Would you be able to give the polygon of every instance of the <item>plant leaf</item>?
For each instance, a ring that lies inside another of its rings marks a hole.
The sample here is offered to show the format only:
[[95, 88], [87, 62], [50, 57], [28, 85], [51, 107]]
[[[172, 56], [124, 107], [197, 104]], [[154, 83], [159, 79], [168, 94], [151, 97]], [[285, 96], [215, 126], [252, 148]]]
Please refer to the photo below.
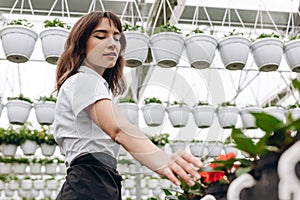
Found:
[[251, 114], [255, 117], [256, 121], [256, 123], [257, 127], [261, 129], [266, 132], [272, 132], [278, 129], [278, 128], [283, 126], [283, 122], [280, 121], [280, 120], [273, 116], [265, 113], [259, 113], [251, 112]]
[[242, 131], [239, 129], [237, 129], [233, 128], [232, 133], [232, 137], [234, 140], [236, 144], [236, 147], [241, 150], [244, 151], [250, 155], [250, 156], [255, 158], [256, 156], [256, 152], [254, 143], [251, 138], [248, 137], [244, 135]]

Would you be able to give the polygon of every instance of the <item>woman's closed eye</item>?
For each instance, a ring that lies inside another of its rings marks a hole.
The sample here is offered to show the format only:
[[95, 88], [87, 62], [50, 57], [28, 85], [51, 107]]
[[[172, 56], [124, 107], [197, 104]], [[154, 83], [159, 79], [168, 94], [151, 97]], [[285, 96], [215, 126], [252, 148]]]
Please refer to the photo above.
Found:
[[[114, 36], [113, 39], [118, 42], [120, 41], [120, 36], [118, 35], [119, 36]], [[105, 36], [93, 36], [96, 38], [102, 40], [106, 38]]]

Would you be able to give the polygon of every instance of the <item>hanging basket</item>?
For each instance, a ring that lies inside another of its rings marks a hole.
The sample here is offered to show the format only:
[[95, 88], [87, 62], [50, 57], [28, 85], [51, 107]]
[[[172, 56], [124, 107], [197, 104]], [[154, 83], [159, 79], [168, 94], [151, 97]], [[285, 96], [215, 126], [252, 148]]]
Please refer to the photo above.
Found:
[[171, 142], [170, 145], [170, 146], [172, 153], [176, 153], [178, 151], [185, 151], [188, 146], [187, 142], [185, 141], [173, 141], [175, 142]]
[[18, 146], [14, 144], [2, 144], [1, 147], [1, 151], [4, 156], [15, 156], [17, 149]]
[[296, 108], [290, 109], [289, 111], [291, 114], [293, 119], [296, 120], [300, 118], [300, 108], [298, 107]]
[[33, 174], [41, 174], [41, 170], [42, 166], [40, 163], [32, 163], [30, 166], [30, 173]]
[[251, 42], [249, 39], [242, 36], [229, 36], [224, 38], [219, 41], [219, 45], [218, 47], [221, 59], [226, 69], [233, 70], [239, 70], [244, 68], [247, 62], [248, 57], [250, 50]]
[[286, 61], [290, 68], [293, 72], [300, 72], [300, 58], [299, 54], [300, 50], [300, 40], [298, 39], [287, 42], [284, 46], [284, 53], [286, 60]]
[[144, 105], [141, 109], [143, 113], [143, 116], [145, 121], [148, 126], [158, 126], [162, 124], [165, 114], [165, 109], [163, 105], [162, 104], [154, 103], [149, 103], [151, 104]]
[[43, 144], [40, 144], [42, 154], [45, 156], [52, 156], [54, 153], [56, 149], [56, 145], [49, 145], [45, 143], [41, 143]]
[[252, 54], [256, 64], [260, 71], [268, 72], [270, 71], [274, 71], [278, 69], [282, 59], [283, 51], [283, 41], [278, 38], [261, 38], [263, 39], [259, 39], [252, 43], [251, 50], [252, 48]]
[[209, 105], [203, 105], [195, 107], [192, 110], [193, 118], [194, 116], [195, 124], [196, 124], [198, 128], [206, 128], [211, 126], [213, 119], [214, 115], [214, 111], [215, 111], [213, 107]]
[[55, 103], [51, 101], [47, 101], [43, 102], [38, 102], [34, 104], [36, 118], [39, 124], [42, 125], [50, 125], [52, 124], [54, 120], [55, 110]]
[[13, 164], [13, 170], [15, 174], [26, 174], [26, 170], [27, 164], [21, 163], [17, 163]]
[[131, 67], [136, 67], [142, 65], [145, 61], [147, 57], [150, 43], [150, 39], [149, 36], [139, 31], [126, 31], [124, 32], [126, 39], [126, 44], [125, 55], [124, 55], [126, 62], [126, 66]]
[[156, 63], [158, 66], [166, 68], [171, 67], [175, 67], [178, 63], [181, 57], [184, 47], [184, 40], [181, 34], [176, 33], [172, 32], [160, 32], [162, 33], [158, 33], [151, 36], [151, 48], [153, 53], [151, 54], [154, 56]]
[[6, 105], [7, 109], [7, 113], [9, 122], [12, 124], [17, 124], [21, 125], [25, 123], [27, 120], [32, 106], [29, 102], [20, 100], [10, 100]]
[[119, 102], [118, 107], [120, 110], [125, 116], [130, 123], [137, 125], [138, 123], [138, 112], [139, 108], [137, 104], [135, 103], [120, 103]]
[[246, 108], [242, 108], [240, 112], [241, 119], [243, 124], [243, 127], [246, 129], [252, 129], [257, 128], [256, 126], [256, 122], [254, 116], [250, 113], [253, 112], [262, 112], [262, 109], [259, 107], [244, 107]]
[[64, 49], [64, 45], [66, 41], [69, 34], [69, 31], [66, 29], [58, 27], [49, 27], [42, 31], [39, 36], [40, 36], [42, 47], [43, 53], [46, 61], [51, 64], [56, 64], [60, 56]]
[[208, 153], [208, 151], [206, 145], [202, 142], [198, 142], [196, 143], [192, 143], [190, 146], [190, 148], [191, 154], [197, 157], [203, 157], [207, 155]]
[[34, 141], [30, 140], [26, 140], [25, 142], [20, 145], [22, 146], [20, 146], [22, 150], [24, 155], [34, 155], [36, 151], [37, 147], [37, 143]]
[[188, 36], [185, 40], [185, 43], [186, 53], [191, 66], [197, 69], [201, 69], [208, 68], [211, 64], [215, 56], [215, 52], [217, 48], [218, 43], [216, 39], [213, 36], [204, 34], [194, 34], [196, 35], [192, 35]]
[[273, 106], [269, 106], [271, 107], [267, 107], [263, 109], [264, 112], [275, 117], [279, 120], [283, 122], [285, 121], [285, 109], [283, 107]]
[[234, 106], [225, 106], [223, 107], [219, 107], [217, 110], [217, 115], [219, 123], [223, 128], [230, 128], [235, 127], [237, 120], [237, 119], [239, 112], [238, 108]]
[[31, 56], [35, 46], [36, 40], [37, 42], [38, 35], [35, 31], [30, 28], [24, 26], [16, 25], [9, 25], [11, 26], [4, 27], [1, 32], [1, 36], [3, 49], [6, 57], [9, 61], [16, 63], [23, 63], [28, 61]]
[[168, 116], [170, 121], [173, 126], [173, 127], [177, 128], [186, 126], [186, 125], [188, 121], [190, 110], [190, 108], [186, 105], [178, 106], [180, 105], [174, 105], [167, 108]]

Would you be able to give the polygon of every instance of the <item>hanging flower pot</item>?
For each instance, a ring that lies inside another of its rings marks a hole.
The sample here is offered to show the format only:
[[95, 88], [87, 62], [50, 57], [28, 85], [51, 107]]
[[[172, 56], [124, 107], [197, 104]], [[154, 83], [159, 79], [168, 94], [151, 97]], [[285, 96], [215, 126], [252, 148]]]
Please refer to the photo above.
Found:
[[39, 36], [41, 40], [43, 54], [45, 58], [46, 61], [51, 64], [56, 64], [60, 56], [64, 49], [64, 45], [67, 39], [69, 32], [68, 30], [62, 28], [54, 27], [49, 27], [51, 28], [47, 28], [41, 32]]
[[215, 109], [210, 105], [206, 104], [208, 103], [199, 102], [192, 110], [192, 113], [194, 118], [195, 124], [196, 124], [198, 128], [205, 128], [210, 127], [213, 121], [214, 113]]
[[251, 107], [246, 107], [241, 109], [240, 112], [241, 119], [243, 124], [243, 127], [246, 129], [251, 129], [256, 128], [256, 122], [254, 116], [250, 113], [256, 112], [254, 113], [262, 112], [262, 108], [258, 107], [249, 106]]
[[154, 97], [152, 98], [148, 98], [144, 99], [144, 102], [145, 104], [141, 109], [143, 113], [143, 116], [145, 121], [148, 126], [158, 126], [162, 124], [165, 114], [165, 108], [160, 100]]
[[8, 189], [13, 191], [18, 189], [20, 184], [18, 179], [15, 177], [14, 178], [16, 179], [11, 179], [8, 183]]
[[284, 122], [285, 120], [285, 109], [283, 107], [279, 106], [269, 106], [271, 107], [266, 107], [262, 110], [266, 113], [273, 116], [274, 117], [275, 117], [281, 121]]
[[21, 93], [18, 97], [8, 97], [7, 99], [8, 101], [6, 105], [7, 109], [7, 113], [9, 122], [12, 124], [19, 124], [17, 125], [24, 124], [27, 120], [32, 107], [32, 101], [28, 98], [24, 97]]
[[261, 34], [257, 40], [253, 42], [251, 46], [253, 58], [254, 58], [256, 64], [260, 71], [268, 72], [277, 70], [281, 62], [283, 53], [283, 42], [279, 37], [279, 36], [273, 33], [269, 35], [267, 34]]
[[[39, 100], [39, 102], [34, 103], [35, 112], [38, 123], [42, 125], [50, 125], [52, 124], [54, 120], [55, 110], [55, 106], [56, 98], [54, 98], [51, 94], [50, 98], [45, 97], [41, 97]], [[43, 99], [45, 100], [42, 100]]]
[[237, 120], [238, 115], [239, 113], [239, 109], [233, 104], [231, 104], [227, 102], [223, 103], [222, 103], [220, 107], [218, 107], [217, 111], [217, 115], [219, 123], [223, 128], [230, 128], [235, 127]]
[[40, 163], [32, 163], [30, 166], [30, 173], [34, 175], [42, 174], [41, 173], [42, 164]]
[[6, 163], [0, 162], [0, 174], [7, 175], [12, 173], [12, 164], [10, 163]]
[[299, 39], [300, 34], [296, 40], [296, 38], [292, 40], [291, 40], [284, 45], [284, 53], [286, 60], [287, 63], [290, 68], [293, 72], [300, 72], [300, 56], [299, 58], [298, 53], [300, 50], [300, 39]]
[[197, 157], [205, 157], [208, 153], [208, 151], [206, 145], [201, 141], [192, 141], [191, 145], [190, 143], [190, 148], [191, 154]]
[[248, 56], [250, 51], [251, 41], [247, 38], [242, 36], [241, 33], [235, 33], [235, 28], [229, 35], [224, 38], [220, 39], [218, 43], [218, 47], [221, 59], [226, 69], [233, 70], [238, 70], [243, 69], [247, 62]]
[[173, 127], [180, 128], [178, 127], [183, 127], [187, 124], [189, 117], [190, 109], [184, 102], [180, 102], [174, 101], [174, 103], [170, 106], [167, 108], [168, 116], [170, 121], [173, 126]]
[[8, 26], [4, 27], [1, 32], [0, 36], [2, 40], [2, 44], [5, 55], [7, 59], [8, 60], [12, 62], [19, 63], [23, 63], [28, 61], [31, 56], [35, 46], [36, 40], [37, 42], [38, 34], [32, 29], [33, 25], [34, 24], [32, 24], [26, 20], [22, 19], [17, 19], [19, 20], [14, 20], [7, 24]]
[[178, 28], [167, 23], [168, 24], [160, 26], [158, 32], [152, 35], [150, 39], [151, 43], [151, 47], [152, 53], [158, 66], [167, 68], [170, 67], [175, 67], [178, 63], [181, 57], [184, 47], [184, 39], [180, 31]]
[[49, 145], [45, 143], [43, 143], [40, 145], [42, 153], [44, 156], [52, 156], [54, 153], [56, 149], [56, 146], [58, 145]]
[[213, 36], [205, 34], [195, 34], [189, 36], [185, 38], [185, 46], [188, 59], [192, 67], [193, 67], [197, 69], [201, 69], [208, 68], [211, 64], [215, 56], [215, 52], [217, 48], [218, 43], [216, 39]]
[[127, 43], [126, 46], [125, 53], [124, 57], [126, 62], [126, 66], [131, 67], [136, 67], [142, 65], [145, 61], [147, 57], [150, 44], [150, 39], [148, 35], [139, 31], [124, 31]]
[[15, 174], [26, 174], [26, 170], [27, 164], [25, 163], [14, 163], [13, 166], [13, 170]]
[[212, 157], [216, 157], [220, 155], [222, 151], [223, 147], [223, 144], [218, 141], [209, 141], [207, 145], [208, 155], [208, 156]]
[[45, 184], [44, 180], [40, 179], [35, 179], [37, 180], [33, 180], [33, 188], [37, 190], [43, 190], [45, 186]]
[[296, 107], [294, 108], [290, 108], [289, 111], [291, 114], [293, 119], [296, 120], [300, 118], [300, 107]]
[[137, 125], [138, 123], [138, 112], [139, 108], [138, 106], [132, 98], [126, 98], [124, 99], [120, 99], [118, 104], [117, 105], [120, 110], [124, 115], [130, 123]]
[[170, 142], [170, 147], [172, 151], [172, 153], [174, 153], [178, 151], [185, 151], [187, 147], [187, 141], [177, 140], [172, 140], [174, 141]]
[[51, 64], [56, 64], [60, 56], [64, 49], [64, 45], [66, 41], [69, 34], [68, 30], [72, 27], [69, 26], [65, 23], [61, 21], [57, 18], [53, 19], [55, 20], [45, 20], [44, 23], [44, 28], [45, 28], [39, 35], [41, 41], [43, 53], [46, 61]]
[[32, 179], [25, 177], [26, 179], [21, 180], [21, 184], [20, 184], [22, 189], [27, 191], [28, 190], [32, 190], [32, 185], [33, 187], [32, 183]]
[[20, 146], [22, 150], [24, 155], [34, 155], [36, 151], [37, 147], [37, 145], [36, 141], [28, 140], [25, 141], [25, 142], [20, 145], [22, 146]]
[[50, 179], [46, 180], [46, 188], [50, 190], [56, 190], [58, 186], [58, 181], [55, 179]]
[[15, 156], [17, 149], [18, 146], [14, 144], [3, 144], [1, 145], [2, 149], [1, 151], [4, 156]]
[[45, 174], [47, 174], [51, 175], [56, 174], [56, 172], [57, 164], [55, 163], [46, 163], [45, 166]]

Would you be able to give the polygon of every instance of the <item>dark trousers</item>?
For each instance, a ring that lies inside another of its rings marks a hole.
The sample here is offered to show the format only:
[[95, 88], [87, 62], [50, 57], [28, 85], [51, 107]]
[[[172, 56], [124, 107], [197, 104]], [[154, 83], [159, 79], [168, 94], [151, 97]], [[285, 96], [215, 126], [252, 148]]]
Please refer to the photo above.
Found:
[[[93, 154], [88, 154], [80, 157], [73, 161], [67, 171], [67, 175], [66, 180], [61, 189], [56, 199], [57, 200], [121, 200], [121, 184], [122, 178], [115, 169], [107, 165], [107, 159], [97, 153], [97, 155]], [[107, 154], [104, 155], [108, 156]]]

